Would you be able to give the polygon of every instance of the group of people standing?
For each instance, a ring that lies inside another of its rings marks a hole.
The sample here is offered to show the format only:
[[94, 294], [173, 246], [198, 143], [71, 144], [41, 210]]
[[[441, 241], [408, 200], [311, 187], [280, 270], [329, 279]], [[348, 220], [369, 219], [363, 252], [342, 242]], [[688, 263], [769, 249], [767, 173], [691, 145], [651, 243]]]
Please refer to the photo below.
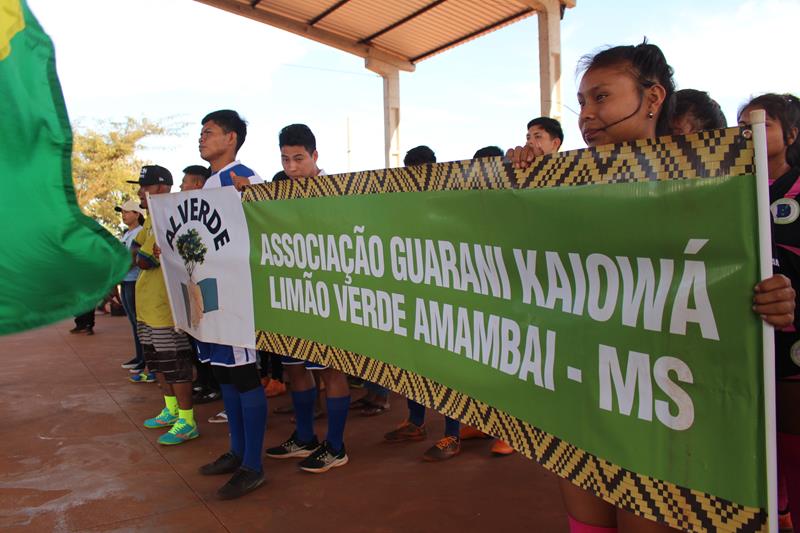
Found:
[[[168, 194], [173, 184], [169, 170], [156, 165], [144, 166], [137, 181], [139, 201], [128, 201], [120, 207], [129, 230], [123, 238], [132, 251], [133, 268], [123, 282], [123, 298], [135, 329], [137, 355], [133, 363], [146, 365], [158, 382], [166, 404], [159, 414], [143, 422], [145, 427], [166, 430], [157, 441], [165, 446], [184, 443], [200, 436], [192, 402], [193, 359], [210, 363], [221, 391], [230, 434], [230, 446], [214, 461], [199, 468], [200, 475], [230, 476], [217, 492], [221, 499], [238, 498], [264, 483], [262, 455], [275, 459], [297, 459], [302, 470], [319, 474], [348, 463], [344, 439], [346, 421], [351, 405], [348, 377], [339, 370], [292, 358], [290, 354], [278, 354], [285, 370], [295, 415], [295, 430], [284, 442], [263, 451], [267, 406], [256, 351], [247, 348], [194, 341], [174, 328], [152, 226], [143, 216], [147, 208], [147, 195]], [[694, 90], [676, 91], [672, 69], [658, 46], [646, 43], [609, 48], [582, 60], [578, 100], [580, 107], [579, 124], [583, 139], [591, 147], [727, 126], [719, 106], [705, 92]], [[800, 421], [792, 407], [800, 400], [800, 361], [791, 356], [800, 344], [795, 309], [800, 276], [800, 221], [773, 227], [775, 274], [759, 283], [753, 293], [752, 311], [775, 329], [778, 370], [778, 436], [782, 507], [798, 523], [800, 516]], [[746, 102], [737, 118], [740, 125], [748, 125], [750, 111], [766, 110], [771, 202], [800, 194], [800, 102], [793, 95], [765, 94]], [[198, 150], [210, 167], [195, 166], [186, 168], [182, 188], [244, 187], [264, 180], [235, 158], [247, 135], [247, 125], [235, 111], [220, 109], [203, 117]], [[572, 532], [595, 533], [618, 531], [661, 531], [670, 529], [616, 507], [564, 480], [560, 484]], [[289, 179], [326, 176], [319, 166], [315, 136], [305, 124], [292, 124], [279, 131], [279, 146], [283, 170], [273, 179]], [[527, 168], [535, 158], [558, 151], [564, 141], [560, 123], [546, 116], [528, 122], [526, 144], [506, 151], [506, 160], [516, 168]], [[447, 417], [443, 437], [423, 455], [430, 461], [450, 459], [459, 453], [461, 439], [486, 436]], [[384, 436], [389, 442], [418, 441], [425, 438], [425, 407], [409, 399], [407, 420]], [[376, 415], [388, 409], [388, 391], [370, 383], [367, 395], [359, 401], [363, 414]], [[319, 383], [324, 384], [327, 415], [327, 433], [320, 440], [313, 428]], [[435, 152], [425, 145], [409, 150], [403, 163], [408, 166], [436, 163]], [[498, 146], [479, 149], [473, 157], [503, 156]], [[492, 449], [498, 456], [514, 452], [508, 444], [497, 440]]]

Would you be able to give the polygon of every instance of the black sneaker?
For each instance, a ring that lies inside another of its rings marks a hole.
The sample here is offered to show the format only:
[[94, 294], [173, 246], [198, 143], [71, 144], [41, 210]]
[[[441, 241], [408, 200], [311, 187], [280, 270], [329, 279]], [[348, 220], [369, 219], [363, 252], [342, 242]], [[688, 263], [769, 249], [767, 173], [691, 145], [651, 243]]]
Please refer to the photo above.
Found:
[[241, 465], [242, 459], [231, 452], [227, 452], [211, 463], [204, 465], [199, 468], [199, 473], [203, 475], [214, 475], [229, 474], [235, 472]]
[[222, 500], [228, 500], [238, 498], [260, 487], [265, 481], [264, 471], [258, 472], [240, 466], [235, 472], [229, 481], [217, 491], [218, 498]]
[[334, 452], [327, 441], [323, 441], [323, 443], [309, 456], [299, 463], [299, 467], [305, 471], [315, 473], [323, 473], [333, 468], [345, 465], [348, 461], [348, 457], [343, 443], [342, 448], [338, 453]]
[[222, 397], [221, 392], [211, 389], [207, 389], [199, 391], [193, 394], [193, 403], [198, 404], [203, 404], [213, 402], [221, 399]]
[[300, 457], [308, 457], [319, 447], [319, 443], [315, 435], [309, 443], [304, 443], [298, 440], [297, 435], [295, 431], [290, 438], [278, 446], [266, 450], [265, 455], [270, 458], [281, 459]]
[[124, 369], [132, 369], [140, 365], [140, 362], [135, 357], [120, 365]]

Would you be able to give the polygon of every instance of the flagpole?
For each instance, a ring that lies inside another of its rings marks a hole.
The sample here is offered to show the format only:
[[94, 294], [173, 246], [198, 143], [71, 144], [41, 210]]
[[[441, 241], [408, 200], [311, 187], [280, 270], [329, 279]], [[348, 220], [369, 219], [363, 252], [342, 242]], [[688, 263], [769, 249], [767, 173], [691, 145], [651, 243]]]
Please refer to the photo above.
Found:
[[[766, 443], [767, 492], [768, 531], [778, 532], [777, 478], [776, 411], [774, 334], [773, 327], [762, 321], [762, 337], [764, 392], [764, 407]], [[769, 181], [765, 124], [766, 114], [764, 110], [756, 110], [749, 112], [754, 145], [757, 195], [760, 275], [762, 280], [773, 275], [772, 254], [771, 218], [769, 196]]]

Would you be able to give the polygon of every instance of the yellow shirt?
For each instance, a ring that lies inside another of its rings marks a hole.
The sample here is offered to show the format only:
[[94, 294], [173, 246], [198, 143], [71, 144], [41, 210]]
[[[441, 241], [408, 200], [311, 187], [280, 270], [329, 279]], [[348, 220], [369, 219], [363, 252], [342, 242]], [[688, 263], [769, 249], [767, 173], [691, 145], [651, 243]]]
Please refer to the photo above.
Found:
[[152, 327], [170, 327], [174, 326], [163, 274], [158, 261], [154, 256], [153, 250], [156, 243], [151, 221], [148, 216], [142, 228], [134, 240], [141, 246], [137, 255], [137, 259], [144, 259], [151, 264], [154, 268], [144, 269], [143, 268], [136, 282], [135, 291], [137, 321], [143, 322]]

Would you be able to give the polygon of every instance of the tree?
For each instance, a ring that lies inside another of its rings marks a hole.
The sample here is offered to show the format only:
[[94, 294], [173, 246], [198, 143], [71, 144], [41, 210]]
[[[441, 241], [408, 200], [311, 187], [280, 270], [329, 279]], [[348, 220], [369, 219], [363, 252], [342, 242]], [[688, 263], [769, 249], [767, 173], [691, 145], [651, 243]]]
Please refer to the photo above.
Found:
[[176, 246], [179, 254], [184, 261], [190, 279], [197, 265], [203, 263], [207, 252], [207, 248], [196, 229], [190, 229], [179, 237], [178, 237]]
[[73, 127], [73, 151], [72, 158], [73, 180], [78, 203], [84, 212], [115, 233], [120, 229], [120, 216], [113, 209], [135, 195], [135, 189], [125, 181], [137, 179], [141, 167], [144, 163], [135, 156], [141, 142], [145, 137], [167, 133], [163, 126], [145, 119], [137, 120], [129, 117], [125, 123], [111, 123], [107, 132], [101, 132], [90, 129], [78, 131]]

